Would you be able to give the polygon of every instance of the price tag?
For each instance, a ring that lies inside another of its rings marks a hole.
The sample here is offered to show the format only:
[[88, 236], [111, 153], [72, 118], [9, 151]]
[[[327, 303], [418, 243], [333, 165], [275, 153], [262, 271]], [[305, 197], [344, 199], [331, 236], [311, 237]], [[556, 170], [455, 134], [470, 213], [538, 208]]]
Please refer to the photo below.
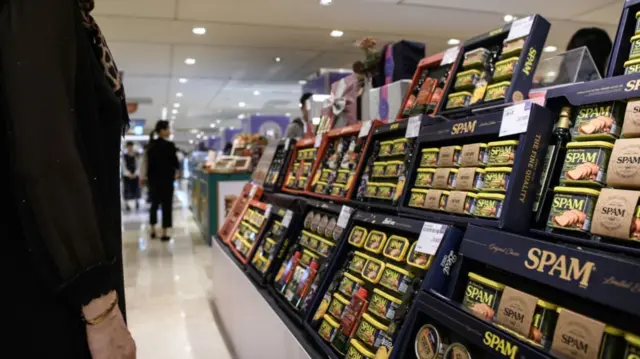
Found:
[[529, 17], [522, 18], [517, 20], [512, 23], [511, 28], [507, 37], [508, 38], [504, 41], [508, 41], [516, 39], [527, 36], [530, 32], [533, 24], [534, 16], [527, 16]]
[[456, 46], [446, 50], [443, 56], [443, 58], [440, 64], [440, 66], [448, 65], [454, 63], [458, 56], [460, 49], [460, 47]]
[[435, 255], [437, 251], [447, 229], [446, 225], [427, 222], [424, 222], [418, 241], [415, 248], [416, 251], [430, 255]]
[[267, 204], [267, 205], [264, 215], [265, 218], [269, 218], [270, 215], [272, 210], [272, 206], [271, 204]]
[[367, 122], [363, 122], [359, 133], [359, 138], [366, 137], [367, 137], [371, 129], [373, 122], [374, 121], [365, 121]]
[[353, 210], [353, 208], [346, 206], [342, 206], [342, 208], [337, 222], [337, 226], [342, 227], [340, 228], [346, 229], [349, 220], [352, 214]]
[[531, 105], [531, 101], [525, 101], [504, 109], [500, 128], [499, 137], [507, 136], [526, 132], [528, 125], [530, 115]]
[[286, 138], [285, 143], [284, 149], [286, 152], [289, 148], [291, 139], [290, 138]]
[[293, 212], [290, 210], [286, 210], [286, 212], [283, 218], [282, 223], [285, 228], [288, 228], [291, 222], [293, 216]]
[[418, 137], [420, 131], [421, 117], [422, 116], [413, 116], [408, 119], [408, 123], [405, 136], [407, 138], [413, 138]]
[[256, 195], [258, 188], [257, 186], [252, 184], [252, 187], [249, 194], [249, 198], [252, 199]]
[[316, 135], [314, 147], [317, 148], [319, 148], [322, 142], [322, 134], [317, 134], [319, 135]]

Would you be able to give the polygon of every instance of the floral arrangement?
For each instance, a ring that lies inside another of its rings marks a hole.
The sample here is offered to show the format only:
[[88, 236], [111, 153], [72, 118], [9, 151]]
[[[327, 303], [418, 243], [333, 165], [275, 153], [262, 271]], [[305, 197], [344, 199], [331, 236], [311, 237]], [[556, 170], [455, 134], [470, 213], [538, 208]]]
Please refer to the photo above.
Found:
[[365, 54], [365, 58], [364, 61], [358, 61], [354, 62], [353, 67], [353, 71], [361, 77], [372, 77], [376, 73], [378, 64], [381, 58], [381, 54], [377, 48], [377, 41], [372, 37], [365, 37], [359, 41], [358, 46]]

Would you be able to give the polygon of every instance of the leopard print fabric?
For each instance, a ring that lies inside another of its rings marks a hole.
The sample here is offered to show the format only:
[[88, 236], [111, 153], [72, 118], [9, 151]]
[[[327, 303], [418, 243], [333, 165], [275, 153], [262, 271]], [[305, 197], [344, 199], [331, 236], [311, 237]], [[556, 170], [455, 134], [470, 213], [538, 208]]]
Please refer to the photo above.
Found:
[[98, 25], [90, 14], [95, 5], [93, 0], [78, 0], [83, 25], [92, 36], [94, 48], [103, 68], [106, 79], [118, 97], [124, 98], [124, 90], [122, 84], [122, 79], [107, 43]]

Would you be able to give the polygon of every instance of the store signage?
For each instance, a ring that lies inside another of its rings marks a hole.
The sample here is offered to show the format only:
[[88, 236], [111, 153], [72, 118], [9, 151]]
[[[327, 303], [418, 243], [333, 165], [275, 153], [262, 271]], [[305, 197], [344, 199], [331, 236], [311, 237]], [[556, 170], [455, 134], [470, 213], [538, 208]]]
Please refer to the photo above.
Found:
[[316, 134], [314, 146], [315, 148], [319, 148], [322, 142], [322, 134], [318, 134], [317, 136]]
[[413, 138], [418, 137], [418, 136], [420, 132], [421, 116], [414, 116], [409, 118], [405, 136], [407, 138]]
[[415, 250], [421, 253], [424, 253], [430, 255], [435, 255], [438, 249], [446, 231], [447, 227], [446, 225], [433, 223], [429, 222], [424, 222]]
[[285, 228], [288, 228], [291, 222], [293, 216], [293, 212], [290, 210], [286, 210], [286, 214], [283, 217], [282, 223]]
[[359, 138], [366, 137], [367, 137], [371, 129], [373, 122], [374, 121], [365, 121], [367, 122], [363, 122], [358, 136]]
[[439, 66], [443, 66], [451, 64], [455, 62], [458, 56], [460, 49], [460, 47], [456, 46], [446, 50], [443, 56], [443, 58]]
[[550, 276], [555, 276], [566, 281], [575, 281], [579, 283], [579, 287], [584, 289], [588, 288], [591, 275], [596, 269], [595, 263], [590, 261], [582, 261], [578, 258], [562, 255], [558, 255], [552, 251], [544, 250], [537, 248], [531, 248], [528, 252], [528, 258], [524, 263], [525, 267], [530, 270], [534, 270], [539, 272], [546, 273]]
[[515, 359], [519, 349], [518, 346], [505, 339], [491, 331], [486, 331], [484, 335], [483, 342], [485, 345], [501, 355], [508, 358]]
[[519, 19], [513, 22], [510, 30], [506, 40], [507, 41], [518, 39], [523, 37], [528, 36], [531, 31], [534, 19], [534, 16], [530, 16], [523, 18]]
[[342, 208], [337, 222], [337, 226], [342, 227], [340, 228], [346, 229], [349, 220], [353, 212], [353, 208], [346, 206], [342, 206]]
[[504, 109], [499, 133], [499, 137], [508, 136], [527, 132], [531, 109], [531, 101], [525, 101]]
[[267, 204], [264, 214], [265, 219], [266, 218], [269, 218], [270, 215], [272, 210], [272, 206], [271, 204]]

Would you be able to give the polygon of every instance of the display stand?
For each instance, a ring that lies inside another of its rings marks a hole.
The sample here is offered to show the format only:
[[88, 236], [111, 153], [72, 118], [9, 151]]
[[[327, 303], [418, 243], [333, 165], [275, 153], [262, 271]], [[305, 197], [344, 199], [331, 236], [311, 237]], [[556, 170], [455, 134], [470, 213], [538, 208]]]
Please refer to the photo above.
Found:
[[267, 225], [271, 223], [273, 209], [271, 205], [256, 200], [252, 200], [249, 205], [235, 231], [231, 237], [228, 244], [234, 254], [242, 264], [246, 264], [253, 257], [254, 253], [266, 231]]
[[312, 175], [316, 170], [320, 163], [318, 154], [323, 152], [326, 146], [326, 135], [320, 135], [320, 137], [308, 137], [300, 140], [296, 143], [287, 166], [286, 173], [282, 186], [282, 191], [292, 194], [301, 195], [305, 193], [311, 186]]
[[251, 184], [246, 184], [242, 189], [236, 200], [232, 206], [230, 211], [225, 219], [221, 227], [217, 232], [217, 237], [225, 243], [229, 243], [248, 207], [252, 200], [258, 200], [262, 195], [263, 191], [262, 187]]
[[[445, 223], [454, 223], [462, 225], [471, 224], [500, 228], [522, 233], [529, 231], [529, 221], [522, 219], [531, 217], [532, 208], [536, 193], [536, 185], [542, 169], [541, 163], [546, 155], [546, 148], [555, 117], [549, 110], [534, 104], [528, 104], [530, 108], [529, 119], [525, 132], [505, 137], [499, 137], [501, 127], [503, 119], [503, 111], [484, 114], [461, 120], [431, 126], [423, 128], [413, 155], [411, 167], [413, 171], [409, 176], [401, 202], [400, 212], [410, 216]], [[487, 219], [432, 210], [424, 208], [410, 206], [411, 190], [415, 185], [423, 149], [452, 145], [459, 145], [511, 139], [519, 139], [519, 144], [516, 151], [511, 178], [503, 203], [502, 211], [500, 217], [495, 219]]]
[[268, 192], [280, 192], [282, 186], [286, 175], [286, 170], [290, 162], [291, 157], [296, 141], [295, 139], [283, 139], [275, 145], [273, 160], [267, 164], [263, 187]]
[[211, 238], [221, 229], [225, 219], [226, 205], [225, 198], [228, 196], [236, 196], [248, 182], [251, 174], [232, 174], [206, 173], [201, 170], [194, 170], [191, 177], [192, 202], [191, 206], [194, 214], [194, 218], [207, 244], [211, 245]]
[[[315, 349], [312, 342], [308, 339], [303, 329], [299, 327], [286, 315], [269, 294], [266, 289], [260, 289], [247, 277], [239, 263], [235, 260], [228, 247], [218, 241], [214, 241], [212, 246], [213, 264], [211, 275], [213, 288], [221, 289], [212, 292], [216, 316], [221, 330], [225, 335], [234, 358], [241, 359], [252, 359], [269, 357], [287, 359], [324, 359], [320, 352]], [[246, 341], [251, 338], [250, 344]]]

